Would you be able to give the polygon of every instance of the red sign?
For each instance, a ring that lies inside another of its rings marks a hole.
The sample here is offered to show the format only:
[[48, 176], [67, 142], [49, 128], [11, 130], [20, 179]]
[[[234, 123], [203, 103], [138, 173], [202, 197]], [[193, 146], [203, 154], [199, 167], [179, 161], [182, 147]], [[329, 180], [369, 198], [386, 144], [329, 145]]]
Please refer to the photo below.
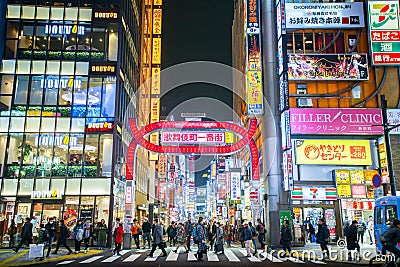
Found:
[[88, 125], [86, 127], [86, 132], [110, 132], [112, 131], [114, 127], [114, 123], [110, 122], [103, 122], [99, 123], [88, 123]]
[[250, 199], [257, 200], [258, 200], [258, 188], [254, 188], [250, 193]]
[[209, 143], [216, 144], [225, 144], [225, 132], [171, 132], [167, 132], [163, 131], [161, 134], [161, 142], [164, 144], [177, 144], [175, 143], [184, 144], [205, 144]]

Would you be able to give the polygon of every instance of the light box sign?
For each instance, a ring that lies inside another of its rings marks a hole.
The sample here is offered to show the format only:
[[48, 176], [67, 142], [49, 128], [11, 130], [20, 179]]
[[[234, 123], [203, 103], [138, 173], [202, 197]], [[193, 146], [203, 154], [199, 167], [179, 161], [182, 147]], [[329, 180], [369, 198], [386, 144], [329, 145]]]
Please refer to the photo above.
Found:
[[225, 132], [177, 132], [161, 131], [161, 142], [164, 144], [221, 144], [225, 144]]
[[346, 108], [336, 109], [338, 108], [323, 108], [319, 109], [309, 108], [292, 108], [290, 111], [290, 129], [292, 134], [328, 134], [341, 135], [345, 134], [350, 135], [383, 135], [383, 126], [378, 126], [383, 124], [382, 114], [381, 109]]
[[56, 24], [45, 25], [45, 34], [49, 34], [51, 36], [69, 35], [72, 34], [81, 35], [85, 35], [85, 27], [80, 25], [74, 24], [70, 25]]
[[[400, 123], [400, 109], [388, 109], [387, 112], [387, 116], [388, 124], [391, 125], [399, 125]], [[393, 129], [388, 133], [391, 134], [400, 134], [400, 127], [398, 127]]]
[[389, 65], [393, 66], [400, 65], [400, 31], [399, 8], [399, 1], [368, 1], [369, 25], [370, 40], [372, 56], [372, 65]]
[[94, 21], [101, 21], [114, 22], [118, 22], [118, 10], [102, 9], [93, 9], [92, 13], [92, 17]]
[[90, 75], [106, 75], [104, 76], [112, 75], [116, 75], [117, 69], [117, 62], [90, 62], [89, 76]]
[[62, 196], [60, 191], [58, 190], [49, 190], [45, 191], [32, 191], [31, 195], [31, 199], [62, 199]]
[[231, 172], [231, 184], [230, 182], [231, 190], [230, 194], [231, 192], [230, 198], [231, 196], [231, 201], [240, 201], [241, 199], [241, 191], [240, 176], [240, 172]]
[[327, 29], [338, 28], [342, 29], [347, 28], [361, 28], [365, 26], [364, 21], [363, 2], [348, 2], [344, 3], [285, 3], [286, 21], [286, 29]]
[[86, 132], [112, 132], [114, 128], [114, 123], [110, 122], [99, 122], [95, 123], [88, 123], [86, 127]]
[[261, 70], [261, 59], [260, 38], [260, 34], [251, 34], [253, 35], [248, 35], [247, 39], [248, 45], [247, 43], [247, 47], [248, 55], [247, 53], [248, 61], [248, 70]]
[[259, 14], [260, 2], [259, 0], [247, 0], [247, 33], [250, 34], [259, 34], [260, 32], [260, 18]]
[[367, 54], [288, 54], [288, 76], [289, 80], [368, 80], [368, 71]]
[[252, 115], [262, 115], [263, 113], [263, 103], [262, 82], [262, 72], [260, 71], [248, 71], [247, 74], [247, 105], [248, 113]]
[[326, 165], [349, 165], [370, 166], [372, 163], [370, 144], [369, 140], [296, 140], [296, 160], [297, 164]]

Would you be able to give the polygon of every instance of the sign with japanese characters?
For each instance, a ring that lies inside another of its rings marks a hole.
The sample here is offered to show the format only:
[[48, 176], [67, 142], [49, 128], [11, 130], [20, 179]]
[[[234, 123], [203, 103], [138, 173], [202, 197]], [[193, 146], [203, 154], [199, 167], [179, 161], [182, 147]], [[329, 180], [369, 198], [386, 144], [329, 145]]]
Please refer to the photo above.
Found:
[[161, 38], [156, 37], [158, 38], [153, 38], [153, 42], [152, 57], [152, 63], [155, 64], [161, 64]]
[[368, 1], [369, 25], [370, 40], [372, 56], [372, 65], [400, 65], [400, 31], [399, 8], [399, 1]]
[[162, 9], [154, 9], [153, 12], [153, 34], [161, 34], [162, 24]]
[[369, 140], [296, 140], [296, 160], [297, 164], [328, 165], [351, 165], [368, 166], [372, 164], [370, 145]]
[[364, 19], [363, 2], [331, 3], [289, 3], [285, 2], [286, 24], [286, 29], [314, 29], [351, 28], [360, 28], [364, 27]]
[[364, 170], [350, 170], [350, 176], [351, 184], [363, 184], [365, 183], [365, 179]]
[[[387, 116], [388, 124], [391, 126], [399, 125], [400, 126], [400, 109], [387, 109]], [[393, 129], [388, 133], [391, 134], [400, 134], [400, 127], [395, 128]]]
[[167, 158], [165, 154], [161, 154], [159, 155], [158, 166], [158, 178], [163, 178], [165, 179], [167, 174], [166, 171], [167, 162]]
[[287, 191], [293, 190], [294, 183], [293, 182], [293, 167], [292, 154], [291, 150], [288, 150], [283, 152], [283, 166], [284, 186], [284, 190]]
[[344, 184], [346, 185], [337, 185], [337, 194], [338, 198], [350, 198], [352, 197], [352, 193], [351, 186], [348, 184]]
[[349, 170], [335, 170], [334, 173], [335, 181], [337, 185], [344, 184], [350, 184], [350, 179]]
[[285, 111], [281, 113], [281, 121], [280, 119], [281, 127], [281, 131], [282, 149], [283, 151], [287, 150], [291, 148], [291, 140], [290, 121], [290, 117], [289, 110], [285, 110]]
[[165, 131], [161, 131], [161, 142], [164, 144], [225, 144], [225, 132], [187, 132], [179, 132]]
[[284, 72], [279, 78], [279, 90], [280, 94], [279, 109], [281, 111], [285, 110], [289, 108], [289, 88], [288, 77], [287, 72]]
[[290, 116], [291, 134], [316, 134], [355, 135], [353, 134], [362, 135], [383, 135], [383, 126], [378, 126], [383, 124], [381, 109], [344, 108], [339, 109], [333, 108], [323, 108], [319, 109], [307, 108], [292, 108], [290, 111]]
[[231, 192], [230, 198], [231, 196], [231, 201], [240, 201], [241, 199], [241, 189], [240, 176], [240, 172], [231, 172], [230, 183], [231, 190], [230, 194]]
[[260, 32], [260, 18], [259, 14], [260, 2], [259, 0], [247, 0], [247, 33], [250, 34], [259, 34]]
[[247, 38], [247, 42], [248, 42], [247, 46], [248, 68], [249, 71], [254, 70], [261, 70], [261, 50], [260, 45], [261, 43], [260, 38], [260, 34], [249, 34]]
[[355, 198], [366, 198], [366, 186], [363, 184], [353, 184], [351, 185], [352, 197]]
[[289, 80], [368, 80], [368, 71], [367, 54], [288, 54], [288, 76]]
[[262, 72], [260, 71], [248, 71], [247, 74], [247, 105], [248, 113], [252, 115], [259, 115], [263, 114], [263, 104], [262, 83]]

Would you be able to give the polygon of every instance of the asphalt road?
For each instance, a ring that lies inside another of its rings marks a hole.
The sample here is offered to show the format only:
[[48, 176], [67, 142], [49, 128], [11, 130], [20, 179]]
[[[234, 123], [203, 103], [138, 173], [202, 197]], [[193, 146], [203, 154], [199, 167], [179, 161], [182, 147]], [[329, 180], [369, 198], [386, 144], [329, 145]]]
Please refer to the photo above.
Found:
[[[360, 266], [360, 264], [355, 262], [343, 263], [333, 261], [322, 261], [319, 259], [305, 259], [287, 258], [283, 259], [274, 254], [263, 252], [257, 257], [246, 258], [246, 253], [245, 249], [239, 248], [225, 248], [225, 255], [220, 254], [216, 255], [212, 251], [205, 255], [202, 262], [198, 262], [195, 257], [193, 252], [185, 253], [183, 248], [180, 249], [180, 253], [176, 253], [172, 252], [172, 248], [167, 248], [168, 257], [160, 257], [161, 251], [157, 250], [152, 258], [147, 256], [149, 250], [125, 250], [121, 252], [122, 256], [113, 256], [110, 250], [106, 250], [101, 254], [84, 257], [75, 258], [71, 257], [71, 259], [65, 258], [59, 261], [37, 264], [35, 266], [83, 266], [86, 264], [91, 264], [95, 266], [107, 266], [108, 263], [114, 266], [146, 266], [150, 267], [159, 266], [222, 266], [227, 266], [231, 267], [236, 266], [322, 266]], [[23, 265], [27, 267], [32, 265]], [[60, 253], [65, 253], [65, 251]]]

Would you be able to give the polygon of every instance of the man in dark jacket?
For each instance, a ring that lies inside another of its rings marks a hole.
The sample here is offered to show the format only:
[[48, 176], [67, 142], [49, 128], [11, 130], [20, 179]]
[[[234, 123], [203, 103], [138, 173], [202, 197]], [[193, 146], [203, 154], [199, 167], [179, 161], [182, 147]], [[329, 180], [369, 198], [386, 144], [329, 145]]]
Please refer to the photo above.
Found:
[[147, 255], [150, 257], [153, 257], [153, 254], [157, 247], [157, 246], [161, 249], [163, 253], [161, 256], [162, 257], [166, 257], [167, 255], [166, 251], [165, 250], [165, 242], [164, 240], [165, 230], [163, 226], [159, 224], [159, 222], [157, 218], [154, 219], [154, 220], [152, 236], [153, 238], [153, 243], [151, 252]]
[[349, 258], [348, 258], [350, 262], [352, 260], [351, 251], [353, 250], [357, 250], [360, 254], [360, 247], [357, 238], [357, 232], [358, 222], [355, 220], [353, 220], [347, 231], [345, 231], [346, 242], [348, 251]]
[[260, 244], [262, 249], [265, 249], [265, 226], [261, 221], [261, 219], [257, 219], [257, 224], [256, 229], [258, 232], [258, 240]]
[[46, 257], [49, 257], [50, 252], [52, 248], [52, 243], [54, 242], [57, 231], [56, 223], [54, 222], [54, 218], [51, 217], [45, 227], [47, 232], [49, 236], [49, 244], [47, 253]]
[[382, 251], [382, 255], [386, 255], [386, 251], [390, 251], [391, 252], [395, 255], [396, 259], [400, 259], [400, 250], [396, 248], [397, 245], [400, 241], [400, 220], [395, 219], [389, 229], [384, 232], [383, 235], [384, 241], [381, 240], [383, 246]]
[[51, 254], [57, 254], [60, 245], [62, 245], [69, 251], [68, 255], [72, 253], [72, 252], [71, 248], [67, 245], [67, 237], [68, 239], [70, 235], [70, 231], [64, 223], [64, 220], [60, 220], [60, 234], [55, 251]]
[[318, 220], [318, 231], [316, 235], [318, 245], [319, 243], [323, 254], [325, 255], [325, 251], [326, 251], [326, 255], [329, 259], [329, 250], [327, 246], [329, 239], [330, 234], [324, 219], [322, 218]]
[[[244, 233], [245, 245], [247, 252], [247, 256], [245, 257], [251, 257], [251, 251], [252, 237], [252, 233], [251, 229], [246, 221], [243, 225], [244, 227]], [[256, 252], [255, 250], [254, 253]]]
[[147, 218], [145, 218], [145, 220], [142, 226], [143, 236], [143, 249], [147, 248], [146, 247], [146, 239], [148, 243], [148, 245], [149, 249], [150, 248], [151, 238], [151, 230], [152, 226], [150, 222], [149, 222]]
[[288, 220], [284, 220], [280, 235], [281, 235], [280, 243], [283, 247], [284, 254], [286, 257], [286, 251], [288, 251], [290, 257], [291, 251], [291, 245], [290, 247], [292, 240], [292, 234], [289, 226], [289, 222]]
[[17, 252], [21, 247], [23, 245], [27, 242], [29, 244], [27, 245], [32, 244], [32, 240], [33, 232], [32, 233], [33, 228], [33, 224], [30, 222], [31, 220], [28, 216], [26, 219], [25, 217], [25, 222], [22, 228], [21, 239], [17, 247], [14, 251]]
[[175, 247], [175, 239], [174, 239], [176, 235], [176, 230], [175, 223], [172, 221], [170, 225], [169, 225], [167, 229], [167, 233], [169, 241], [170, 246], [172, 246], [172, 243]]
[[192, 231], [193, 231], [193, 227], [191, 222], [191, 218], [189, 217], [187, 222], [185, 224], [185, 230], [187, 241], [186, 239], [188, 251], [191, 251], [190, 247]]

